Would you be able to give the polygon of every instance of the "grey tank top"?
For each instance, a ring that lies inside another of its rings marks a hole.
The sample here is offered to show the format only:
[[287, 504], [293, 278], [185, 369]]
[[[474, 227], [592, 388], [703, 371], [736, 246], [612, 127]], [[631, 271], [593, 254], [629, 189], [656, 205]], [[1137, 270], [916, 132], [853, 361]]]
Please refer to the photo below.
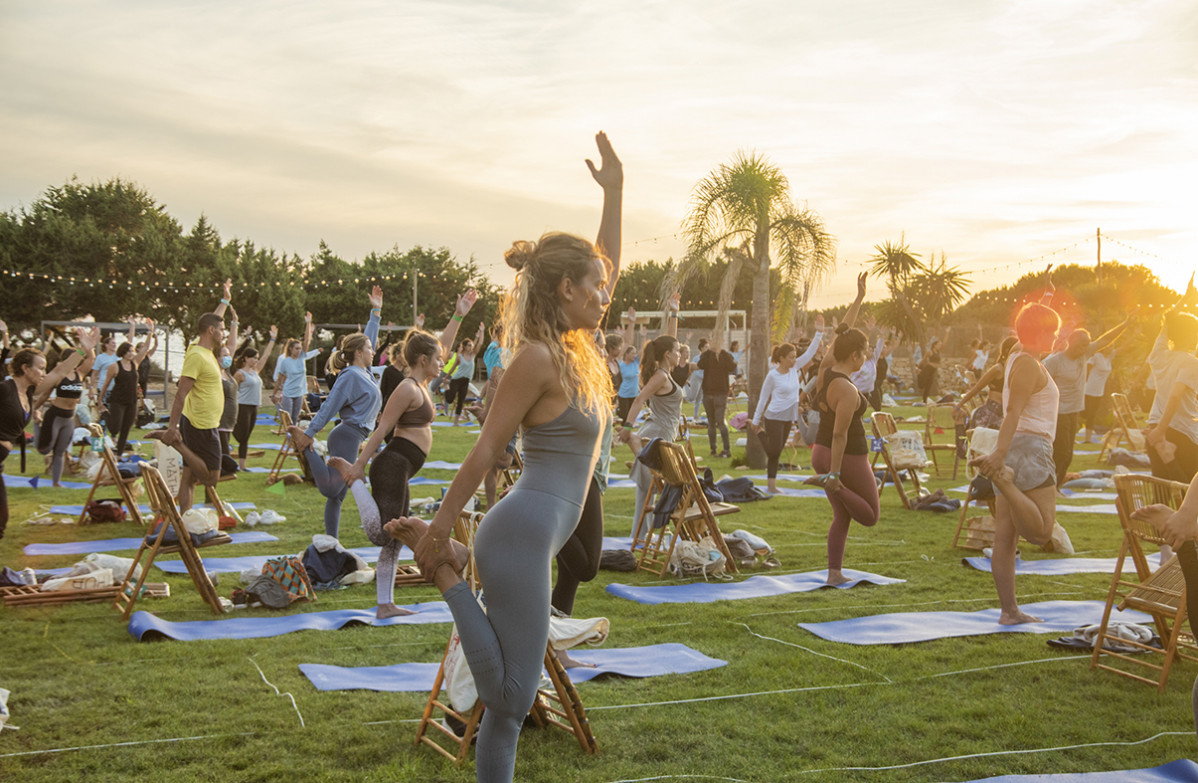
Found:
[[546, 423], [525, 429], [523, 437], [524, 468], [514, 489], [535, 490], [556, 496], [582, 507], [599, 454], [603, 415], [585, 413], [572, 404], [560, 416]]
[[642, 429], [642, 433], [649, 435], [673, 440], [677, 437], [684, 395], [682, 388], [670, 378], [672, 389], [667, 395], [651, 395], [646, 404], [650, 414], [650, 421]]

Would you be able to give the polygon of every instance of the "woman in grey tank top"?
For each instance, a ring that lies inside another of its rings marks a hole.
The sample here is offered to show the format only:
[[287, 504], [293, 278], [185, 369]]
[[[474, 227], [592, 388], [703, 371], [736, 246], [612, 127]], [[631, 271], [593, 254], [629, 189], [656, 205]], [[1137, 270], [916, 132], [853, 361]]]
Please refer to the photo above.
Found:
[[[387, 531], [412, 547], [423, 573], [435, 583], [452, 611], [480, 698], [487, 706], [477, 739], [476, 772], [478, 781], [512, 781], [520, 728], [534, 701], [548, 641], [551, 562], [576, 527], [599, 451], [601, 429], [612, 392], [609, 372], [592, 338], [607, 309], [619, 264], [622, 166], [602, 132], [596, 138], [602, 157], [601, 169], [587, 163], [604, 192], [603, 213], [597, 243], [566, 234], [546, 234], [537, 242], [516, 242], [504, 258], [518, 273], [503, 308], [505, 343], [515, 354], [501, 381], [481, 435], [456, 476], [430, 526], [411, 516], [387, 523]], [[475, 539], [475, 557], [487, 604], [485, 613], [460, 575], [468, 557], [464, 547], [448, 537], [459, 514], [520, 425], [524, 427], [524, 469], [514, 488], [485, 515]]]

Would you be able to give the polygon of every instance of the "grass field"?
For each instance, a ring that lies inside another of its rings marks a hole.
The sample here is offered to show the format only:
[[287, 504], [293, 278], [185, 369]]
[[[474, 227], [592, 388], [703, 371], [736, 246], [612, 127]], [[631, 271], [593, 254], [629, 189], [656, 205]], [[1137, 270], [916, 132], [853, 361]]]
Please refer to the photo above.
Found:
[[[1195, 755], [1189, 691], [1198, 667], [1181, 661], [1162, 696], [1144, 684], [1089, 669], [1089, 657], [1051, 648], [1036, 634], [989, 635], [905, 645], [856, 646], [824, 642], [795, 624], [905, 611], [986, 609], [998, 606], [991, 577], [960, 564], [971, 552], [950, 547], [958, 516], [903, 511], [892, 488], [884, 490], [879, 525], [852, 529], [845, 566], [907, 580], [904, 584], [695, 605], [643, 606], [608, 595], [609, 582], [651, 584], [655, 576], [604, 572], [579, 592], [574, 616], [611, 619], [610, 648], [678, 641], [729, 664], [703, 673], [638, 680], [610, 678], [578, 685], [602, 752], [588, 757], [564, 734], [527, 730], [520, 741], [518, 781], [734, 780], [739, 781], [966, 781], [1002, 774], [1135, 769]], [[1, 610], [0, 687], [7, 688], [14, 731], [0, 732], [0, 781], [473, 781], [472, 763], [459, 770], [412, 742], [426, 695], [316, 691], [296, 667], [303, 662], [358, 666], [439, 660], [449, 631], [447, 624], [299, 633], [262, 640], [137, 643], [113, 609], [97, 604]], [[725, 529], [744, 528], [764, 537], [777, 549], [784, 574], [823, 569], [829, 508], [822, 499], [775, 498], [720, 520]], [[137, 536], [133, 524], [46, 527], [21, 524], [48, 503], [82, 503], [86, 491], [9, 488], [11, 522], [0, 547], [0, 566], [62, 567], [78, 558], [23, 556], [24, 544]], [[285, 498], [266, 492], [263, 474], [246, 474], [222, 486], [222, 497], [280, 511], [288, 521], [267, 529], [279, 542], [223, 547], [219, 556], [298, 552], [321, 530], [323, 499], [313, 486], [288, 487]], [[1061, 577], [1019, 576], [1019, 601], [1105, 599], [1109, 575], [1087, 574]], [[1078, 513], [1061, 515], [1079, 555], [1114, 557], [1121, 541], [1117, 516]], [[212, 619], [188, 579], [155, 572], [152, 579], [171, 582], [171, 598], [140, 601], [138, 607], [176, 621]], [[294, 606], [292, 612], [375, 607], [375, 588], [369, 585], [319, 594], [318, 603]], [[612, 489], [606, 495], [607, 535], [630, 534], [633, 489]], [[437, 428], [431, 460], [461, 461], [474, 439], [465, 428]], [[346, 546], [367, 546], [351, 496], [343, 508], [341, 539]], [[432, 587], [399, 589], [397, 604], [438, 599]], [[718, 475], [730, 472], [729, 460], [706, 460]], [[1097, 467], [1095, 454], [1083, 454], [1074, 466]], [[218, 592], [228, 597], [234, 579], [224, 574]], [[277, 441], [261, 425], [253, 442]], [[429, 470], [422, 475], [449, 480], [453, 471]], [[1023, 558], [1049, 557], [1023, 544]], [[439, 494], [435, 487], [415, 487], [414, 496]], [[960, 486], [947, 475], [930, 487]], [[265, 679], [296, 700], [279, 697]], [[33, 453], [29, 475], [42, 466]], [[258, 608], [237, 616], [267, 615]]]

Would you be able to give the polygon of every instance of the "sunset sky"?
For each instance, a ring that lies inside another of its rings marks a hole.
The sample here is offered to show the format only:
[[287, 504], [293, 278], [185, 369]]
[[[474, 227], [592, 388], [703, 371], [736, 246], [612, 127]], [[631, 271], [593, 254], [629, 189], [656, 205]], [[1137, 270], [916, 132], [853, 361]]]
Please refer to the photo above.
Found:
[[4, 149], [0, 208], [16, 209], [75, 174], [86, 182], [119, 176], [139, 183], [187, 227], [203, 212], [221, 233], [308, 257], [322, 239], [348, 260], [396, 246], [445, 246], [462, 259], [472, 256], [502, 285], [511, 280], [500, 258], [509, 243], [555, 228], [593, 235], [601, 196], [583, 164], [598, 129], [606, 130], [625, 163], [625, 260], [680, 256], [679, 229], [695, 182], [740, 150], [763, 152], [789, 177], [795, 199], [820, 213], [837, 241], [841, 274], [816, 297], [816, 306], [850, 299], [853, 274], [878, 243], [905, 235], [913, 250], [971, 270], [978, 289], [1009, 281], [1046, 263], [1095, 263], [1095, 228], [1103, 229], [1103, 259], [1145, 263], [1178, 290], [1198, 262], [1198, 4], [1178, 0], [1115, 2], [1100, 0], [745, 2], [618, 0], [603, 3], [442, 1], [436, 2], [10, 2], [0, 4], [0, 143]]

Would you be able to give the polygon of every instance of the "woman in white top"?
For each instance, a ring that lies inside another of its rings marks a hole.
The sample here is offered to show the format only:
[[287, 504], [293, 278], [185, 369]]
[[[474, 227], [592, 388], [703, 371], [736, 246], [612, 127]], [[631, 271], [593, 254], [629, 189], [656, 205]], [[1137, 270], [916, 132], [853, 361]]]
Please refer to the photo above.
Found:
[[1198, 304], [1198, 295], [1192, 279], [1183, 298], [1164, 316], [1161, 331], [1148, 358], [1156, 389], [1148, 421], [1150, 429], [1146, 432], [1153, 476], [1188, 483], [1198, 471], [1198, 359], [1194, 354], [1198, 341], [1198, 319], [1191, 313], [1181, 312], [1181, 306]]
[[991, 479], [998, 493], [996, 504], [996, 525], [991, 568], [1001, 607], [1000, 624], [1009, 625], [1042, 621], [1019, 610], [1015, 592], [1016, 545], [1020, 535], [1038, 547], [1049, 540], [1055, 525], [1056, 479], [1053, 451], [1059, 396], [1055, 382], [1035, 356], [1051, 350], [1060, 327], [1060, 318], [1053, 309], [1031, 302], [1023, 307], [1016, 319], [1016, 333], [1024, 352], [1014, 352], [1007, 364], [1003, 394], [1004, 416], [994, 451], [969, 462]]
[[788, 342], [774, 348], [772, 359], [776, 366], [768, 372], [759, 395], [757, 407], [752, 422], [753, 428], [761, 440], [767, 459], [767, 491], [775, 495], [779, 492], [776, 483], [780, 455], [789, 437], [791, 427], [798, 418], [798, 410], [801, 381], [800, 373], [812, 360], [818, 351], [822, 336], [823, 319], [821, 315], [816, 322], [816, 332], [803, 356], [798, 356], [796, 347]]
[[1084, 392], [1085, 396], [1083, 416], [1084, 422], [1084, 441], [1088, 443], [1096, 439], [1092, 434], [1096, 422], [1105, 410], [1107, 400], [1106, 385], [1112, 370], [1111, 354], [1114, 350], [1109, 348], [1092, 355], [1087, 363], [1087, 374]]

